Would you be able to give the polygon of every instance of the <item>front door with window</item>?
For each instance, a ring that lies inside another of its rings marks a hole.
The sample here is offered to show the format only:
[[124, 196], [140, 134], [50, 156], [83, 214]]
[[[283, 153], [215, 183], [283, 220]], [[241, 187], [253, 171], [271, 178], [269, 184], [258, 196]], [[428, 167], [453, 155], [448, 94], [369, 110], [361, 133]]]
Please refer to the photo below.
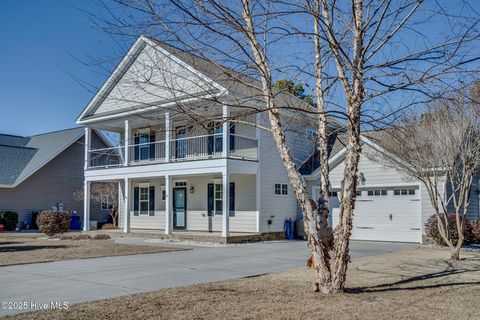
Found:
[[183, 188], [173, 188], [173, 225], [175, 229], [186, 229], [186, 188], [182, 187]]

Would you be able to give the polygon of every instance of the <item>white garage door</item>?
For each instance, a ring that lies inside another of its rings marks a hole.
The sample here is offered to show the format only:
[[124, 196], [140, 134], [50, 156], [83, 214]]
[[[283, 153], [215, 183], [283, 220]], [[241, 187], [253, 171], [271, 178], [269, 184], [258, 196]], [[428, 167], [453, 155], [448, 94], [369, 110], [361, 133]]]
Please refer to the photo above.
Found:
[[[352, 234], [351, 239], [358, 240], [393, 241], [404, 242], [421, 242], [420, 213], [420, 195], [418, 186], [396, 188], [394, 187], [358, 190], [354, 213]], [[334, 227], [338, 224], [338, 199], [334, 191], [331, 198], [332, 212], [332, 223]]]

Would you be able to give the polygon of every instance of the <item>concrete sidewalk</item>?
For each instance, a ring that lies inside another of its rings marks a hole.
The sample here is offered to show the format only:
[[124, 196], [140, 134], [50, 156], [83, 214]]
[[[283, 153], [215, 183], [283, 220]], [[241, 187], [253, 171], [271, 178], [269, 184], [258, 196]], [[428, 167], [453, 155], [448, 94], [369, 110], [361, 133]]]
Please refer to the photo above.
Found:
[[[304, 265], [308, 253], [305, 241], [277, 241], [218, 247], [193, 247], [194, 250], [163, 253], [111, 257], [0, 267], [0, 302], [32, 302], [36, 304], [65, 301], [71, 304], [167, 288], [232, 279], [274, 272]], [[411, 244], [370, 242], [351, 242], [351, 258], [391, 252], [416, 246]], [[7, 310], [1, 307], [0, 316], [22, 312], [22, 310]], [[123, 241], [139, 242], [139, 240], [124, 239]]]

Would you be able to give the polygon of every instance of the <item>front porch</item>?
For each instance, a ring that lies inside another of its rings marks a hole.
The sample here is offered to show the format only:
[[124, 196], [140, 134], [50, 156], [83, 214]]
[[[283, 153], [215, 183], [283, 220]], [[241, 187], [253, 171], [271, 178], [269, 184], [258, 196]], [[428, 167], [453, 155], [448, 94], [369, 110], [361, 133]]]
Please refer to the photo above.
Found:
[[[193, 237], [208, 238], [208, 242], [217, 242], [226, 243], [228, 240], [217, 238], [231, 238], [228, 242], [234, 241], [241, 242], [260, 233], [260, 214], [257, 188], [258, 180], [256, 163], [252, 166], [244, 166], [245, 173], [226, 173], [227, 161], [225, 160], [223, 169], [198, 170], [192, 169], [184, 170], [191, 173], [174, 175], [169, 172], [162, 174], [150, 174], [136, 175], [132, 172], [128, 175], [122, 170], [123, 179], [119, 179], [118, 175], [107, 175], [113, 170], [105, 170], [104, 174], [86, 176], [85, 189], [85, 194], [90, 195], [90, 183], [101, 182], [118, 183], [119, 192], [118, 225], [124, 233], [137, 233], [158, 235], [163, 234], [162, 238], [166, 239], [187, 238]], [[84, 232], [89, 229], [89, 212], [90, 200], [87, 195], [85, 202]]]
[[103, 233], [107, 233], [114, 237], [125, 237], [123, 236], [151, 239], [178, 241], [187, 241], [202, 242], [220, 244], [248, 243], [253, 242], [277, 240], [284, 240], [284, 232], [258, 233], [236, 232], [231, 232], [228, 237], [223, 237], [221, 232], [189, 231], [174, 231], [170, 234], [165, 234], [164, 230], [138, 229], [132, 229], [127, 235], [121, 230], [116, 230], [100, 231]]

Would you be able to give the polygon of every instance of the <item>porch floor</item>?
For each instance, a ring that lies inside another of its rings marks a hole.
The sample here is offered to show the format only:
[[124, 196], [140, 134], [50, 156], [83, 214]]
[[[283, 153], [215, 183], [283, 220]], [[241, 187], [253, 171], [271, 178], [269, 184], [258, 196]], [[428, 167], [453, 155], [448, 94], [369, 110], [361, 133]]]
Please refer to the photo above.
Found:
[[103, 233], [108, 233], [113, 237], [135, 237], [157, 239], [166, 239], [182, 241], [182, 240], [217, 243], [224, 244], [236, 243], [257, 242], [262, 241], [281, 240], [285, 238], [283, 232], [259, 233], [241, 233], [231, 232], [228, 238], [222, 237], [222, 232], [192, 231], [174, 231], [169, 235], [165, 234], [164, 230], [158, 229], [153, 230], [151, 229], [132, 229], [129, 233], [125, 233], [120, 229], [115, 230], [101, 231]]

